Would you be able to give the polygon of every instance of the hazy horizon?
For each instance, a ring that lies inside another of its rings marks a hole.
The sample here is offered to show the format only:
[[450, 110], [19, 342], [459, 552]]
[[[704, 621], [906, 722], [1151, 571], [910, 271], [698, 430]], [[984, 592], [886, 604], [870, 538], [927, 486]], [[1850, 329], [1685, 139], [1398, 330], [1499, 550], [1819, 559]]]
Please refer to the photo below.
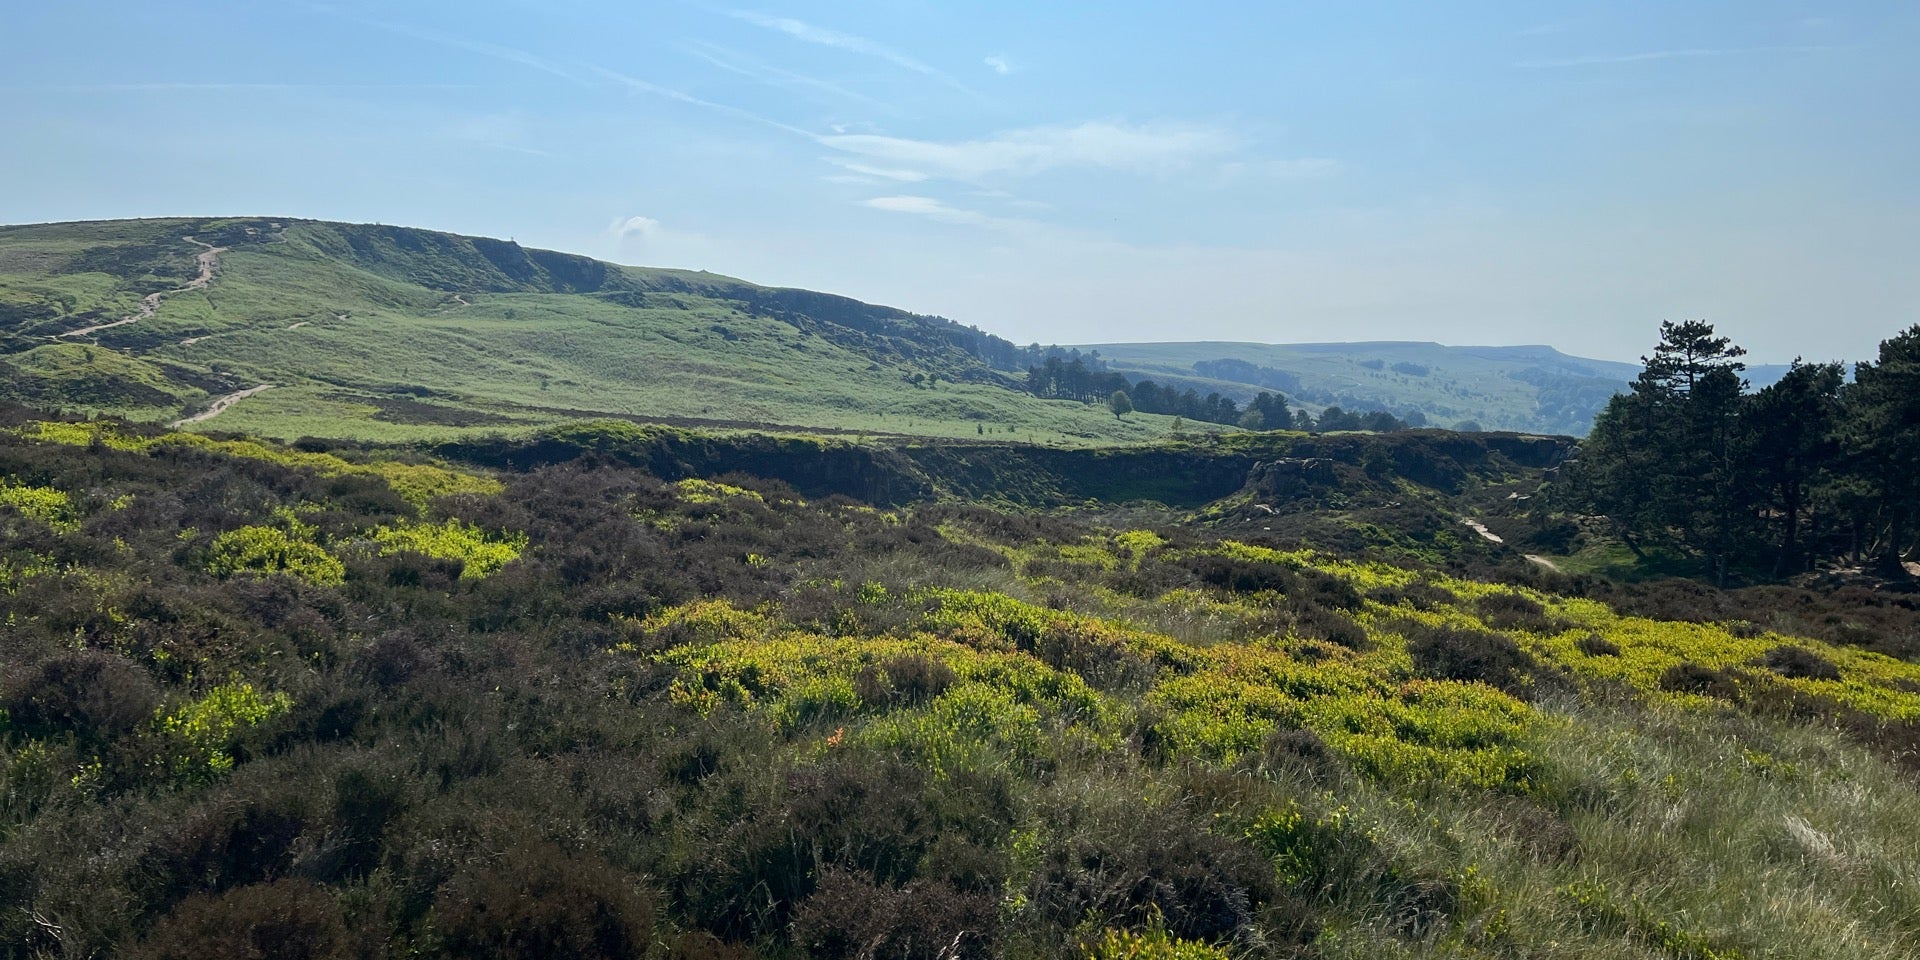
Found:
[[573, 5], [551, 8], [504, 0], [479, 4], [184, 4], [78, 3], [15, 13], [16, 55], [0, 65], [11, 136], [0, 144], [0, 177], [33, 187], [0, 197], [0, 220], [15, 222], [233, 213], [400, 224], [502, 238], [624, 263], [709, 270], [764, 284], [810, 288], [954, 319], [1022, 343], [1411, 341], [1469, 345], [1548, 345], [1571, 355], [1632, 362], [1653, 347], [1661, 319], [1707, 318], [1761, 362], [1869, 359], [1879, 341], [1920, 320], [1919, 129], [1910, 110], [1920, 71], [1905, 55], [1920, 38], [1920, 9], [1897, 3], [1427, 5], [1401, 1], [1299, 11], [1246, 3], [1195, 13], [1126, 2], [1089, 12], [1008, 4]]

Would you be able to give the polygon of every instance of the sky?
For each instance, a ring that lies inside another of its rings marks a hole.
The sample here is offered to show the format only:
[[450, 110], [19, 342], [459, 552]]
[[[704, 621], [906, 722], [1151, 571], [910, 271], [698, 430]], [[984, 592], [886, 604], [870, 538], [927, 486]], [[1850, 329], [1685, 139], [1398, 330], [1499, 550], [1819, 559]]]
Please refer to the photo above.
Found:
[[1452, 344], [1548, 344], [1578, 355], [1630, 361], [1652, 350], [1661, 320], [1708, 319], [1760, 361], [1870, 359], [1879, 341], [1920, 321], [1920, 8], [1910, 0], [1608, 0], [1604, 2], [939, 2], [935, 0], [543, 2], [142, 2], [10, 4], [0, 27], [0, 223], [176, 215], [265, 215], [400, 224], [503, 238], [633, 264], [706, 269], [763, 283], [830, 291], [976, 325], [1017, 342], [1429, 340]]

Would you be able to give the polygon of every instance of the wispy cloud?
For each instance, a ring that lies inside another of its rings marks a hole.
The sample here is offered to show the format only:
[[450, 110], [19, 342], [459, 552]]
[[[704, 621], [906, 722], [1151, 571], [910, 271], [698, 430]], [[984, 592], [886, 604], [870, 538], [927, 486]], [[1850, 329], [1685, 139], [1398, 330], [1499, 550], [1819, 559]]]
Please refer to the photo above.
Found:
[[993, 55], [984, 58], [983, 63], [997, 74], [1004, 77], [1014, 72], [1015, 68], [1009, 59], [1003, 55]]
[[911, 195], [897, 195], [871, 198], [860, 202], [861, 206], [887, 212], [921, 216], [938, 222], [997, 230], [1031, 230], [1040, 226], [1031, 221], [993, 216], [979, 211], [954, 206], [935, 198]]
[[827, 161], [864, 178], [874, 178], [904, 182], [921, 182], [929, 179], [928, 175], [915, 170], [879, 167], [838, 158], [829, 157]]
[[928, 64], [874, 40], [817, 26], [795, 18], [776, 16], [752, 11], [734, 10], [727, 13], [732, 18], [783, 34], [803, 42], [834, 48], [882, 60], [895, 66], [933, 78], [968, 93], [974, 92], [954, 77]]
[[601, 67], [595, 66], [589, 68], [595, 76], [624, 87], [632, 92], [640, 93], [721, 113], [770, 127], [789, 134], [810, 139], [818, 139], [812, 133], [734, 106], [707, 100], [667, 87]]
[[316, 7], [315, 9], [385, 31], [511, 63], [554, 76], [577, 85], [590, 86], [593, 82], [578, 67], [553, 61], [528, 51], [428, 29], [347, 14], [328, 7]]
[[812, 139], [813, 134], [736, 107], [696, 97], [678, 90], [591, 64], [557, 62], [527, 51], [430, 30], [343, 14], [326, 7], [315, 7], [320, 11], [349, 19], [378, 29], [518, 65], [563, 79], [578, 85], [592, 87], [610, 83], [626, 89], [732, 116], [776, 128], [788, 133]]
[[1720, 48], [1686, 48], [1618, 54], [1585, 56], [1556, 59], [1529, 60], [1516, 63], [1517, 67], [1529, 69], [1572, 68], [1586, 66], [1611, 65], [1683, 59], [1716, 58], [1778, 53], [1805, 53], [1822, 52], [1832, 48], [1820, 46], [1770, 46], [1766, 47]]
[[474, 89], [476, 85], [441, 83], [402, 83], [398, 84], [362, 83], [239, 82], [149, 82], [86, 84], [6, 85], [12, 89], [58, 89], [76, 91], [121, 92], [172, 91], [243, 92], [385, 90], [439, 90]]
[[1183, 124], [1130, 125], [1110, 122], [1089, 122], [1074, 126], [1035, 127], [1004, 132], [985, 139], [957, 141], [920, 140], [868, 134], [847, 134], [818, 137], [818, 141], [829, 148], [892, 168], [913, 171], [931, 178], [973, 180], [997, 174], [1030, 175], [1065, 167], [1088, 167], [1160, 173], [1185, 166], [1196, 160], [1229, 152], [1236, 142], [1232, 136], [1212, 127]]
[[858, 102], [871, 107], [885, 109], [885, 105], [873, 98], [828, 81], [794, 72], [764, 62], [732, 49], [699, 41], [689, 41], [681, 46], [688, 54], [723, 70], [761, 82], [770, 86], [815, 92]]

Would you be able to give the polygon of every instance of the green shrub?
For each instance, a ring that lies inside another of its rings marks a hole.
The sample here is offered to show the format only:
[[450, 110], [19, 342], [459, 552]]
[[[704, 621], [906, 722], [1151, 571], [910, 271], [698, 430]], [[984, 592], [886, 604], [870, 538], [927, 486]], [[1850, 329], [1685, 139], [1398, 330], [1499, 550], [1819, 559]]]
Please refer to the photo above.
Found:
[[28, 486], [0, 477], [0, 506], [10, 507], [22, 515], [62, 531], [78, 529], [77, 515], [70, 499], [65, 492], [50, 487]]
[[176, 771], [188, 775], [221, 773], [233, 767], [235, 759], [231, 751], [238, 737], [247, 730], [291, 709], [293, 701], [287, 694], [277, 692], [264, 696], [249, 683], [237, 682], [214, 687], [203, 695], [158, 718], [159, 727], [182, 751], [172, 758]]
[[272, 526], [246, 526], [221, 534], [212, 545], [208, 568], [213, 573], [224, 576], [246, 573], [259, 574], [283, 573], [317, 585], [338, 585], [345, 581], [345, 568], [342, 562], [316, 543]]
[[380, 556], [389, 556], [403, 552], [412, 552], [436, 559], [458, 561], [461, 565], [460, 579], [483, 579], [518, 557], [528, 542], [525, 535], [492, 536], [475, 525], [449, 520], [439, 524], [401, 522], [394, 525], [376, 527], [371, 535]]

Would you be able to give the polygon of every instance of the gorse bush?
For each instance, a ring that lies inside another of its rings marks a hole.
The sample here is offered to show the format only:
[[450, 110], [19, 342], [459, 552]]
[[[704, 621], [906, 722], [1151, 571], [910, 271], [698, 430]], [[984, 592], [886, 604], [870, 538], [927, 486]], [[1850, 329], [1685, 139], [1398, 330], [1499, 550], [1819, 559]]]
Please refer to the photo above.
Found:
[[286, 693], [261, 694], [250, 683], [240, 682], [221, 685], [208, 690], [204, 695], [158, 717], [159, 728], [182, 749], [182, 753], [174, 759], [176, 767], [182, 771], [221, 772], [231, 767], [235, 761], [230, 752], [237, 737], [247, 730], [289, 710], [294, 703]]
[[47, 525], [58, 530], [72, 529], [77, 525], [75, 511], [70, 498], [65, 492], [48, 487], [31, 486], [14, 482], [7, 478], [0, 478], [0, 506], [9, 507], [20, 515]]
[[501, 537], [492, 536], [473, 525], [451, 520], [439, 525], [402, 522], [392, 526], [375, 527], [371, 535], [379, 555], [388, 556], [402, 552], [411, 552], [438, 559], [458, 561], [461, 565], [461, 579], [483, 579], [518, 557], [527, 544], [525, 536], [512, 535]]
[[284, 573], [318, 585], [337, 585], [345, 580], [345, 565], [321, 546], [306, 538], [298, 527], [291, 533], [278, 527], [246, 526], [221, 534], [211, 545], [208, 569], [218, 575]]

